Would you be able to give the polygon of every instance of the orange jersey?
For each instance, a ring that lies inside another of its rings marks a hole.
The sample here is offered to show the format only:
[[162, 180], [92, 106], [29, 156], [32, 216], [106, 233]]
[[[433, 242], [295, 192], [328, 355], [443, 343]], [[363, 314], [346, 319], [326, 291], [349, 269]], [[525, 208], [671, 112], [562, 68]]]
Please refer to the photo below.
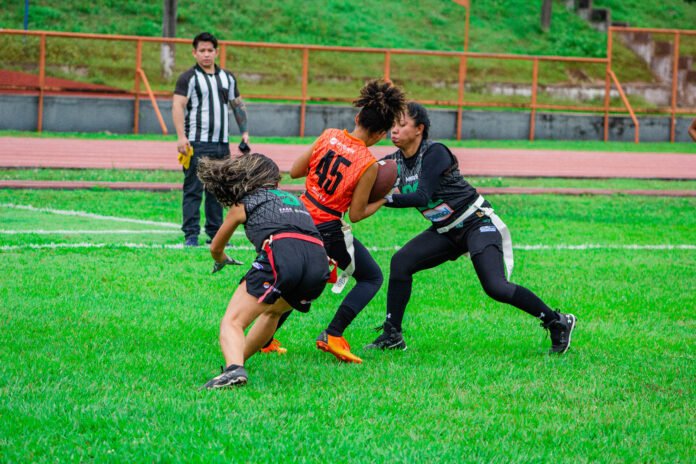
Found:
[[376, 162], [375, 158], [362, 141], [350, 135], [346, 130], [328, 129], [317, 139], [309, 161], [309, 170], [305, 184], [306, 192], [300, 197], [316, 224], [340, 219], [350, 206], [356, 185], [366, 169]]

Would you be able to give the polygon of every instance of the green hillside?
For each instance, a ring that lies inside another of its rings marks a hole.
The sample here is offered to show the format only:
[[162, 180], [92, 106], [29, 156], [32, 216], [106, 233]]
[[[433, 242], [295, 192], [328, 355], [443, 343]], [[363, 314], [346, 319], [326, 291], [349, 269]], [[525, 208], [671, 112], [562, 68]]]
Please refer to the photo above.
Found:
[[[462, 50], [465, 9], [449, 0], [423, 0], [416, 2], [397, 0], [366, 1], [326, 0], [309, 2], [302, 0], [271, 0], [263, 2], [208, 0], [179, 2], [177, 37], [189, 38], [205, 29], [227, 40], [435, 50]], [[606, 35], [595, 31], [559, 1], [554, 2], [551, 30], [545, 34], [539, 27], [541, 0], [472, 0], [470, 50], [480, 52], [603, 57], [606, 50]], [[31, 1], [29, 29], [152, 36], [161, 36], [162, 1], [126, 0], [118, 2], [77, 0], [68, 2]], [[129, 89], [133, 86], [134, 47], [132, 43], [110, 44], [99, 41], [73, 41], [50, 38], [48, 49], [49, 76], [74, 78]], [[228, 65], [241, 77], [245, 94], [300, 95], [301, 56], [299, 52], [244, 49], [228, 50]], [[382, 75], [383, 55], [311, 53], [310, 95], [328, 98], [353, 96], [363, 80]], [[404, 85], [414, 98], [443, 101], [456, 99], [458, 60], [451, 58], [396, 57], [392, 58], [392, 79]], [[595, 0], [595, 7], [612, 7], [612, 19], [630, 22], [633, 26], [688, 29], [696, 23], [696, 4], [678, 0]], [[499, 82], [530, 84], [532, 71], [531, 63], [494, 60], [469, 60], [467, 100], [480, 100], [486, 83]], [[541, 64], [539, 78], [541, 84], [575, 83], [580, 75], [584, 83], [603, 83], [604, 69], [603, 65]], [[37, 61], [36, 40], [0, 36], [0, 58], [4, 68], [31, 71]], [[643, 63], [616, 41], [615, 60], [617, 74], [622, 82], [651, 82], [653, 78]], [[144, 48], [145, 69], [155, 89], [170, 90], [173, 83], [159, 77], [158, 46], [151, 45]], [[0, 28], [22, 28], [23, 1], [0, 5]], [[191, 61], [186, 48], [179, 47], [178, 71], [190, 66]], [[682, 49], [696, 51], [696, 41], [683, 37]], [[529, 97], [500, 97], [492, 99], [526, 102]], [[542, 93], [539, 101], [554, 100]]]
[[[465, 8], [449, 0], [420, 0], [416, 3], [397, 0], [364, 1], [334, 0], [268, 0], [260, 3], [237, 0], [196, 0], [179, 3], [178, 37], [189, 37], [202, 30], [209, 30], [228, 40], [267, 41], [283, 43], [303, 43], [331, 45], [426, 49], [435, 50], [461, 50]], [[603, 56], [605, 37], [591, 30], [559, 1], [555, 1], [550, 34], [545, 34], [538, 28], [541, 0], [472, 0], [471, 25], [471, 51], [491, 52]], [[116, 2], [75, 0], [68, 2], [31, 0], [29, 29], [154, 36], [161, 35], [162, 2], [130, 0]], [[594, 0], [594, 6], [612, 8], [612, 19], [629, 22], [636, 27], [672, 28], [691, 29], [696, 23], [696, 5], [680, 0]], [[0, 7], [0, 27], [22, 29], [24, 2], [15, 1]]]

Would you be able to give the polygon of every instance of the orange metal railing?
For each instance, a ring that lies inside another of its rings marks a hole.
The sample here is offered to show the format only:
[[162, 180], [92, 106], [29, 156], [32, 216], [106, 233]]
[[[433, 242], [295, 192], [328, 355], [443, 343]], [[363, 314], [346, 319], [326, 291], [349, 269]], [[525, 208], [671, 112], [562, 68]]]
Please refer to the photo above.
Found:
[[[668, 110], [660, 109], [659, 112], [668, 112], [670, 115], [670, 142], [675, 142], [676, 114], [692, 114], [696, 113], [696, 108], [678, 108], [677, 98], [678, 94], [678, 70], [680, 43], [681, 36], [696, 36], [696, 30], [663, 29], [657, 28], [647, 28], [621, 27], [611, 26], [608, 31], [607, 57], [609, 61], [607, 73], [607, 83], [609, 79], [611, 68], [611, 60], [613, 53], [613, 35], [616, 33], [633, 33], [637, 32], [644, 33], [673, 35], [672, 70], [670, 106]], [[605, 116], [605, 126], [607, 125]], [[617, 84], [619, 79], [616, 79]]]
[[[610, 27], [607, 39], [607, 57], [600, 58], [518, 55], [490, 53], [476, 53], [468, 51], [468, 32], [465, 36], [465, 51], [435, 51], [289, 44], [230, 41], [220, 41], [220, 65], [225, 67], [227, 47], [288, 50], [302, 51], [301, 96], [251, 94], [245, 93], [245, 97], [273, 100], [300, 101], [300, 114], [299, 135], [304, 137], [307, 105], [311, 101], [351, 101], [347, 98], [321, 97], [309, 95], [308, 88], [310, 65], [310, 53], [317, 52], [379, 54], [384, 55], [383, 78], [391, 79], [391, 62], [394, 55], [458, 58], [459, 62], [457, 85], [457, 100], [419, 100], [423, 103], [457, 107], [456, 129], [457, 139], [461, 138], [463, 112], [465, 107], [501, 107], [530, 109], [529, 140], [534, 140], [536, 111], [542, 109], [604, 113], [604, 141], [608, 140], [609, 131], [608, 122], [610, 113], [629, 113], [636, 127], [636, 142], [639, 141], [639, 126], [636, 113], [656, 110], [633, 109], [612, 69], [613, 34], [617, 32], [654, 32], [675, 34], [672, 98], [669, 110], [662, 109], [657, 111], [671, 113], [671, 129], [670, 140], [674, 141], [675, 114], [696, 114], [696, 109], [677, 108], [677, 66], [680, 35], [696, 35], [696, 31]], [[575, 105], [555, 105], [538, 103], [539, 65], [547, 62], [565, 62], [599, 64], [605, 64], [605, 97], [603, 107]], [[152, 91], [145, 72], [142, 67], [142, 48], [144, 43], [190, 44], [190, 40], [182, 39], [37, 31], [11, 30], [0, 30], [0, 35], [39, 36], [39, 85], [30, 89], [39, 92], [37, 130], [42, 131], [44, 95], [47, 90], [45, 81], [46, 63], [46, 42], [48, 38], [67, 38], [78, 40], [122, 41], [135, 43], [135, 54], [133, 91], [124, 93], [135, 98], [133, 132], [139, 132], [139, 104], [142, 97], [149, 97], [164, 134], [167, 129], [157, 104], [156, 96], [171, 96], [171, 92]], [[517, 60], [532, 62], [532, 81], [531, 100], [527, 103], [467, 101], [465, 93], [468, 60], [480, 59]], [[610, 93], [612, 83], [616, 86], [625, 107], [610, 107]], [[144, 83], [145, 91], [141, 91], [140, 82]], [[50, 91], [62, 91], [53, 86]]]

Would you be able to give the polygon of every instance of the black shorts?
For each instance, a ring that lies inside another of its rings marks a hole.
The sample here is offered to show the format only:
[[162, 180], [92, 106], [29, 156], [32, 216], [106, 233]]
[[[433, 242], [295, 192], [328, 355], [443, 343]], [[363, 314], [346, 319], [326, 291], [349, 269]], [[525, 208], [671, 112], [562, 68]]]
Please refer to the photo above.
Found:
[[[480, 253], [488, 246], [495, 246], [502, 254], [502, 236], [497, 228], [488, 217], [481, 218], [477, 217], [470, 221], [466, 221], [459, 227], [454, 228], [442, 235], [446, 236], [455, 243], [460, 250], [461, 254], [468, 252], [472, 257]], [[456, 260], [456, 257], [451, 258]]]
[[328, 259], [324, 248], [320, 245], [293, 238], [275, 240], [271, 245], [275, 270], [275, 276], [267, 252], [261, 251], [242, 281], [246, 280], [247, 292], [251, 295], [258, 298], [260, 302], [272, 304], [282, 297], [294, 308], [302, 312], [309, 311], [311, 303], [322, 293], [329, 277]]

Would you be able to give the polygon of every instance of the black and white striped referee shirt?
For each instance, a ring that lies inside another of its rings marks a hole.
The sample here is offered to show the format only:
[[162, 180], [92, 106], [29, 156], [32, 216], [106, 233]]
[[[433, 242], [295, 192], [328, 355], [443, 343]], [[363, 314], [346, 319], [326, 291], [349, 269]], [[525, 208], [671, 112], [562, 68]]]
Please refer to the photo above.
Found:
[[[187, 109], [185, 117], [185, 134], [190, 142], [217, 142], [228, 143], [229, 121], [228, 102], [240, 96], [235, 77], [229, 72], [220, 68], [216, 65], [214, 74], [208, 74], [198, 64], [181, 74], [177, 81], [174, 93], [188, 98]], [[230, 97], [230, 89], [232, 89], [232, 97]]]

